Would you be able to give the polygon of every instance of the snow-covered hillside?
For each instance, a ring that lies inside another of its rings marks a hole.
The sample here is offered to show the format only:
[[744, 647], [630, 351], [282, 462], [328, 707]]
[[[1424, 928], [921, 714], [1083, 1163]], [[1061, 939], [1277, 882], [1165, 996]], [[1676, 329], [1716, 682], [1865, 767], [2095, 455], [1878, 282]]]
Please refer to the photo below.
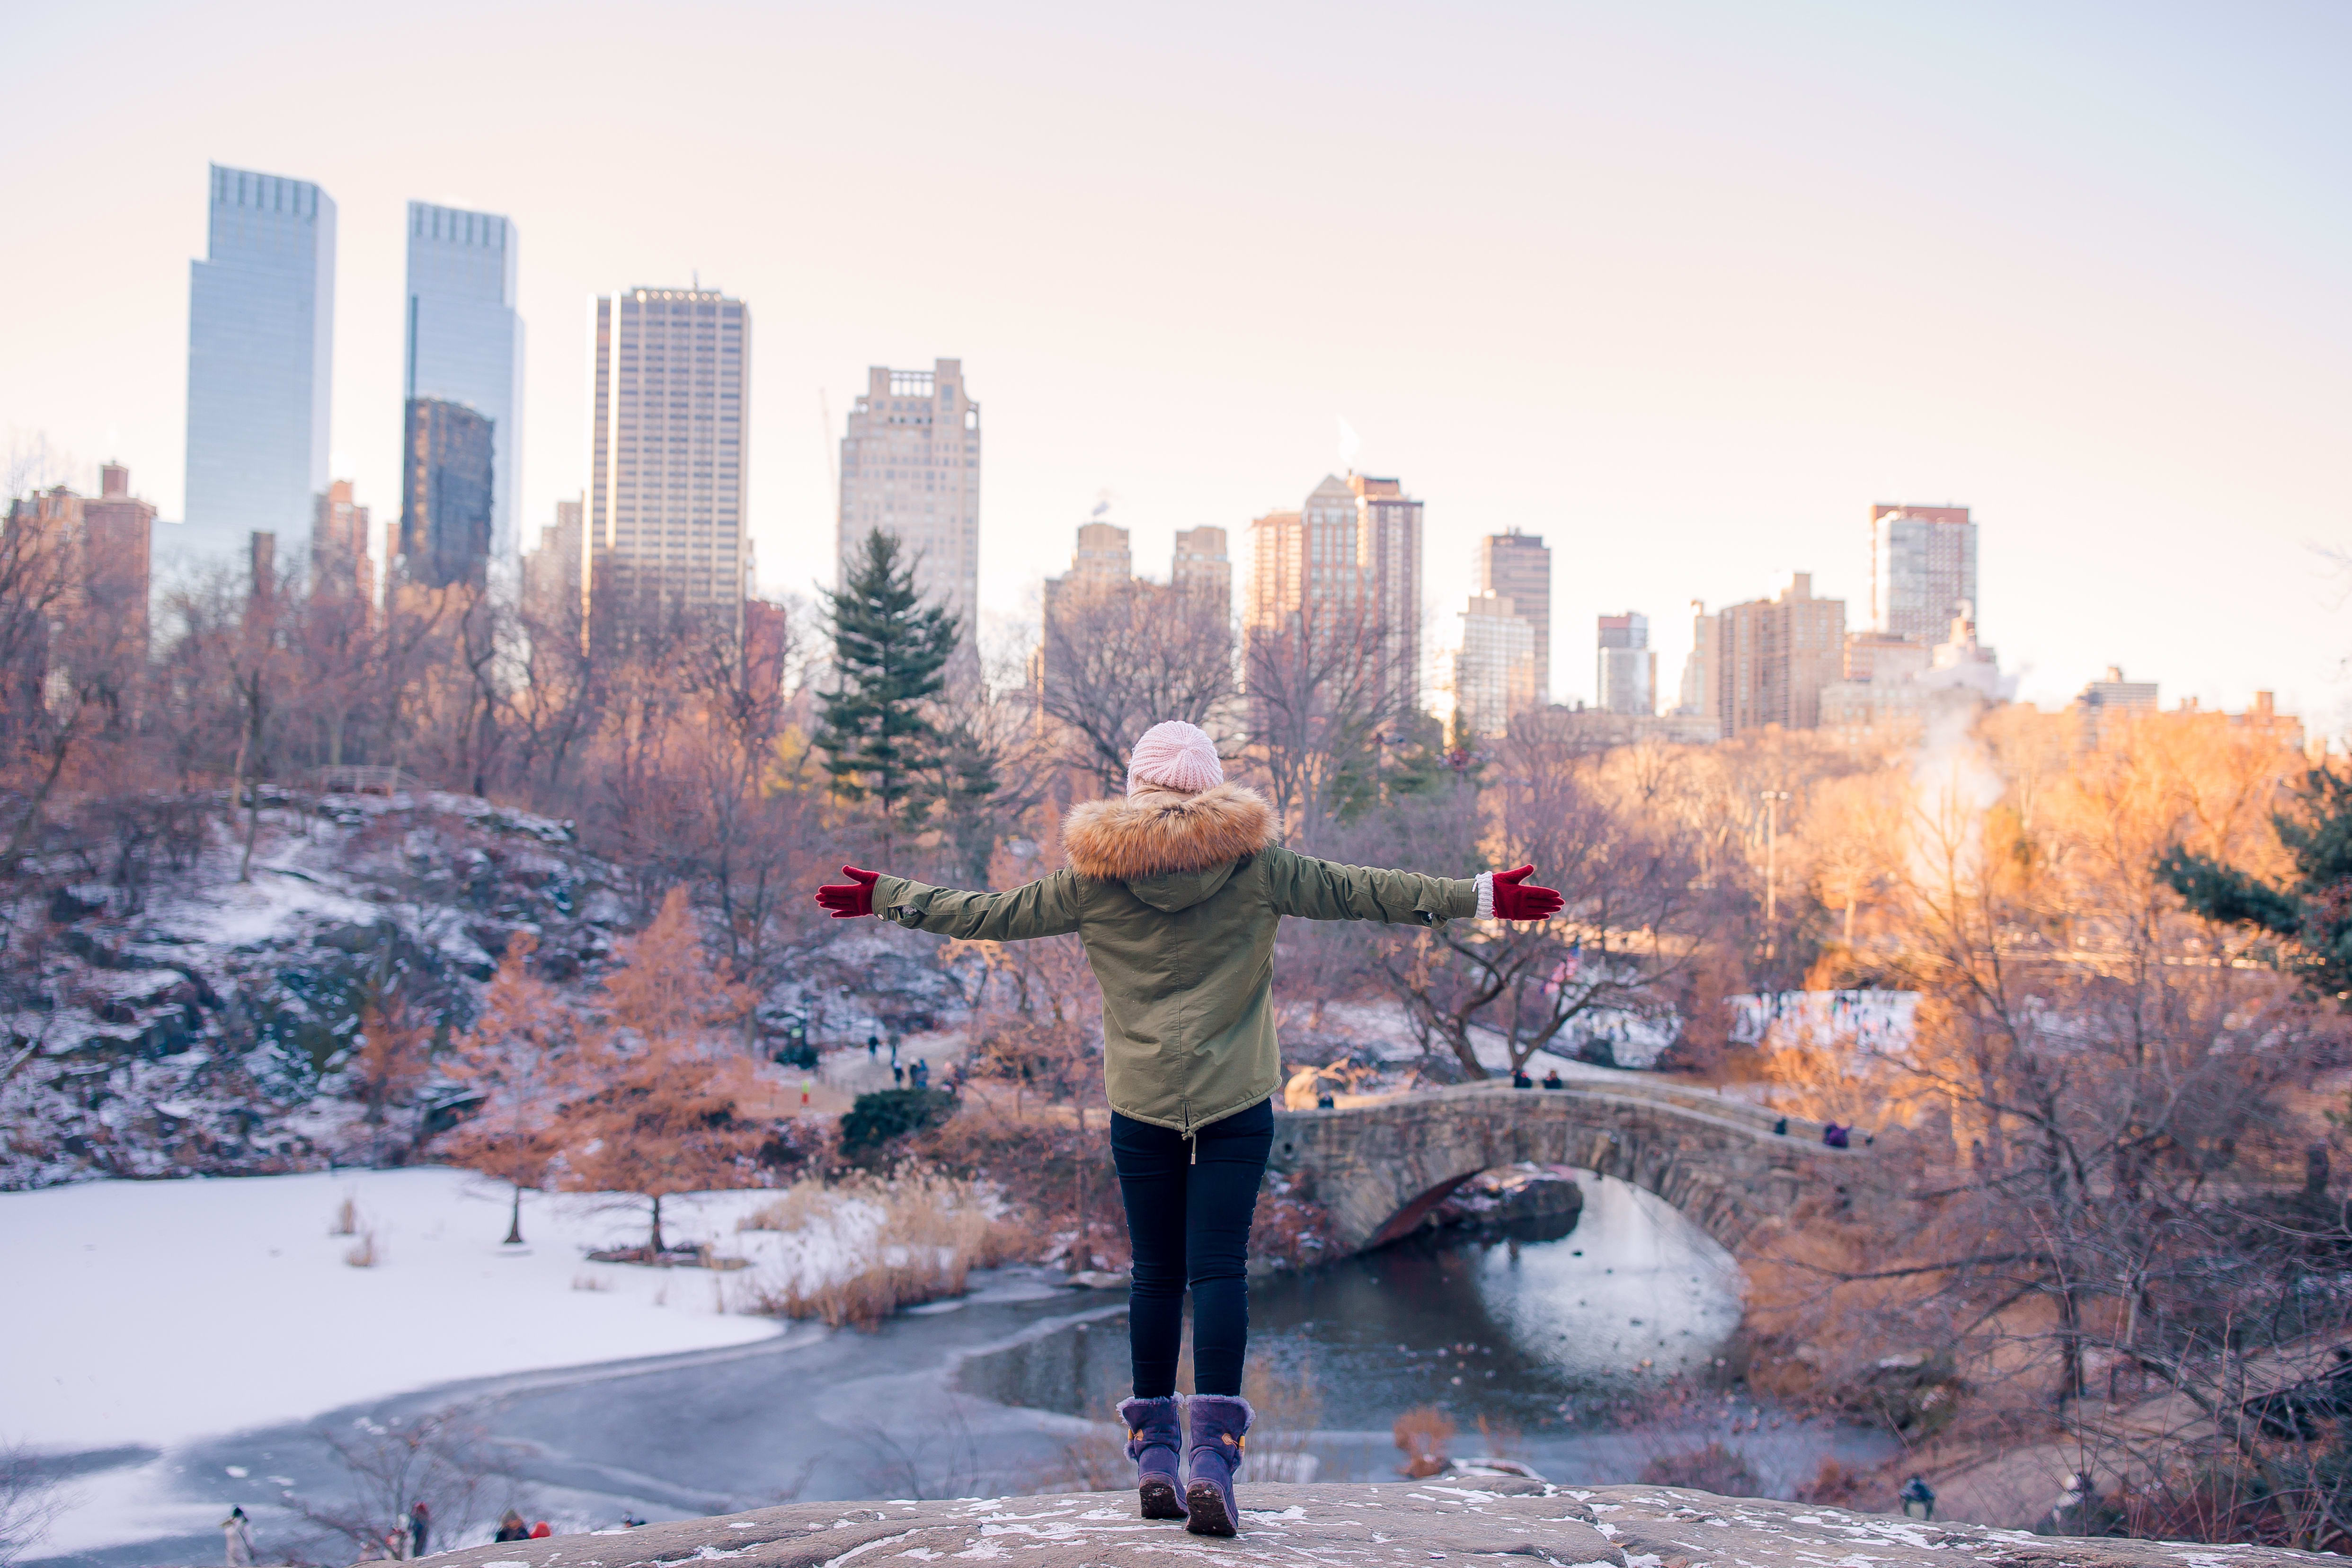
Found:
[[[610, 961], [614, 938], [641, 925], [651, 911], [624, 873], [577, 845], [569, 825], [458, 795], [285, 799], [266, 814], [249, 880], [238, 879], [243, 839], [216, 817], [191, 862], [131, 896], [102, 882], [71, 885], [38, 904], [15, 908], [0, 1010], [0, 1190], [106, 1176], [262, 1174], [409, 1158], [419, 1118], [436, 1113], [432, 1085], [395, 1128], [362, 1124], [347, 1067], [363, 998], [388, 984], [429, 1021], [465, 1028], [512, 933], [533, 932], [538, 972], [588, 995]], [[763, 998], [762, 1019], [777, 1027], [785, 1010], [809, 1017], [819, 1038], [864, 1038], [877, 1009], [903, 1015], [952, 1005], [956, 988], [920, 943], [861, 956], [851, 936], [818, 928], [826, 951]]]

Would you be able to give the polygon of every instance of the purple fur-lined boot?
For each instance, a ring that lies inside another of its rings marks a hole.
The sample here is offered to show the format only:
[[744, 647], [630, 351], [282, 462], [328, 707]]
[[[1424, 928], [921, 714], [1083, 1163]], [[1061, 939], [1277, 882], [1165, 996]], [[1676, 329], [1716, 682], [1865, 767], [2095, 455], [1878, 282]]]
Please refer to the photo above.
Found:
[[1127, 1455], [1138, 1464], [1138, 1488], [1142, 1518], [1158, 1520], [1181, 1520], [1188, 1516], [1180, 1496], [1179, 1466], [1183, 1436], [1177, 1396], [1153, 1398], [1129, 1398], [1119, 1405], [1118, 1413], [1128, 1431]]
[[1243, 1458], [1246, 1435], [1255, 1414], [1246, 1400], [1236, 1396], [1195, 1395], [1187, 1403], [1190, 1427], [1185, 1497], [1188, 1531], [1196, 1534], [1231, 1537], [1237, 1533], [1238, 1512], [1232, 1483]]

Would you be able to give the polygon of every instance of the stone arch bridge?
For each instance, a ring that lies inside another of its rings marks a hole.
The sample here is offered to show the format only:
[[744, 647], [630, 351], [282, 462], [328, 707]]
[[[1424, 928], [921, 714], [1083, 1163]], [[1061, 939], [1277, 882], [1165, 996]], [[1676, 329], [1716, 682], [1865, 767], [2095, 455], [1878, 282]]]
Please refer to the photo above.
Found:
[[1292, 1111], [1277, 1116], [1270, 1167], [1299, 1183], [1298, 1195], [1322, 1206], [1329, 1216], [1336, 1253], [1345, 1255], [1403, 1237], [1456, 1186], [1485, 1169], [1518, 1162], [1563, 1164], [1618, 1177], [1663, 1197], [1735, 1255], [1759, 1228], [1788, 1217], [1808, 1195], [1833, 1194], [1867, 1153], [1823, 1147], [1821, 1124], [1791, 1118], [1787, 1135], [1773, 1131], [1778, 1113], [1692, 1091], [1611, 1081], [1553, 1090], [1514, 1090], [1497, 1082], [1411, 1093], [1337, 1109]]

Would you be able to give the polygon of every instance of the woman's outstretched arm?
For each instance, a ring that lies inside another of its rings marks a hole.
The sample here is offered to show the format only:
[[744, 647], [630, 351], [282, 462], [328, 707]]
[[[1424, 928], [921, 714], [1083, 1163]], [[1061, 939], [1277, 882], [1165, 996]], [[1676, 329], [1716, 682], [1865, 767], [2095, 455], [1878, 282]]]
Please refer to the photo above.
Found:
[[896, 876], [844, 866], [843, 873], [851, 882], [821, 886], [815, 901], [839, 919], [874, 914], [905, 926], [969, 940], [1024, 940], [1071, 933], [1077, 929], [1077, 892], [1075, 874], [1066, 870], [1001, 894], [940, 888]]
[[1374, 921], [1433, 925], [1452, 918], [1542, 919], [1559, 912], [1563, 901], [1555, 890], [1524, 883], [1533, 867], [1466, 878], [1454, 878], [1327, 862], [1278, 848], [1265, 852], [1270, 892], [1278, 913], [1310, 919]]

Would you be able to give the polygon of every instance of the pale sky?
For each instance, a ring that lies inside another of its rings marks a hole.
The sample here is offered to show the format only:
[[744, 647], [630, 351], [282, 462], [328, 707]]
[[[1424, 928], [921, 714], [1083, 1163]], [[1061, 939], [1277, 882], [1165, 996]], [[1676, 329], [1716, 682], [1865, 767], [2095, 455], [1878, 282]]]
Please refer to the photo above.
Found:
[[207, 161], [315, 181], [340, 204], [333, 466], [383, 517], [396, 509], [404, 203], [424, 198], [513, 218], [528, 333], [522, 528], [528, 540], [584, 478], [587, 318], [595, 292], [702, 279], [752, 307], [750, 507], [763, 584], [804, 591], [834, 566], [827, 455], [867, 365], [960, 357], [984, 411], [982, 604], [1020, 616], [1099, 497], [1160, 574], [1177, 528], [1225, 526], [1239, 554], [1250, 517], [1297, 502], [1339, 461], [1338, 420], [1362, 433], [1360, 468], [1398, 477], [1427, 504], [1426, 611], [1439, 642], [1454, 639], [1478, 535], [1517, 526], [1555, 549], [1554, 695], [1591, 695], [1594, 615], [1631, 608], [1651, 616], [1669, 699], [1688, 643], [1688, 602], [1768, 597], [1801, 569], [1864, 621], [1871, 502], [1969, 504], [1981, 525], [1981, 628], [2032, 699], [2062, 702], [2106, 665], [2234, 709], [2264, 686], [2332, 731], [2352, 720], [2352, 589], [2321, 550], [2352, 545], [2352, 9], [2340, 5], [1815, 4], [1045, 5], [191, 3], [23, 0], [0, 10], [10, 106], [0, 126], [0, 433], [69, 453], [82, 486], [110, 455], [173, 518], [182, 490], [189, 261], [204, 254]]

